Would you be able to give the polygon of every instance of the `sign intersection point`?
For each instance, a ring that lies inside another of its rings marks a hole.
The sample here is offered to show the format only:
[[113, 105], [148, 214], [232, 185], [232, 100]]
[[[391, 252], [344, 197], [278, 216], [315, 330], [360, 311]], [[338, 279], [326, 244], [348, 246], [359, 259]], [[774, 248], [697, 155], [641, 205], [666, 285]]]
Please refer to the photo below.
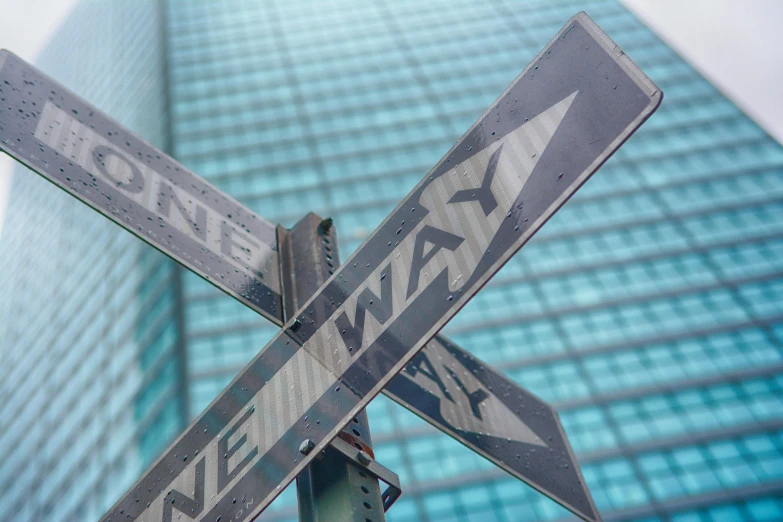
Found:
[[[372, 398], [388, 386], [387, 393], [446, 432], [587, 520], [599, 519], [553, 409], [441, 338], [430, 342], [440, 329], [628, 138], [657, 109], [662, 93], [585, 13], [575, 16], [350, 258], [331, 276], [263, 349], [102, 520], [168, 521], [177, 515], [196, 520], [253, 520]], [[275, 228], [14, 56], [0, 51], [0, 149], [276, 323], [283, 323], [283, 297]]]

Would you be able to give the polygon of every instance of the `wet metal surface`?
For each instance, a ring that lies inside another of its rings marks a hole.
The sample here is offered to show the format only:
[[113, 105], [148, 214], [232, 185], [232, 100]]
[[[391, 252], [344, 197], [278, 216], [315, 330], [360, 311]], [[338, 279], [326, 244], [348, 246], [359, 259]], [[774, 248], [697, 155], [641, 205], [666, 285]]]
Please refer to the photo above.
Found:
[[439, 336], [430, 341], [414, 358], [383, 390], [390, 397], [511, 474], [545, 494], [584, 519], [592, 521], [600, 519], [556, 412], [551, 406], [482, 363], [443, 337]]
[[[662, 94], [584, 13], [574, 17], [478, 121], [337, 272], [114, 507], [102, 520], [168, 521], [181, 513], [198, 520], [248, 520], [254, 518], [398, 372], [410, 364], [418, 352], [440, 329], [566, 201], [660, 104]], [[75, 162], [64, 181], [49, 167], [70, 151], [46, 134], [80, 106], [63, 107], [56, 92], [50, 95], [38, 89], [41, 77], [20, 73], [19, 61], [0, 55], [0, 76], [14, 81], [3, 85], [2, 98], [10, 88], [14, 104], [0, 99], [0, 133], [3, 149], [100, 210], [120, 223], [128, 201], [148, 191], [148, 169], [159, 175], [178, 166], [146, 155], [124, 133], [118, 141], [101, 142], [118, 131], [104, 121], [95, 131], [99, 137], [89, 148], [93, 160]], [[461, 409], [438, 408], [442, 424], [464, 434], [490, 430], [482, 420], [511, 406], [504, 401], [489, 403], [496, 411], [489, 413], [481, 390], [492, 373], [469, 371], [470, 360], [461, 358], [467, 400]], [[206, 205], [184, 204], [200, 194], [219, 199], [217, 192], [189, 191], [174, 174], [175, 182], [158, 181], [151, 193], [167, 217], [178, 214], [185, 220], [172, 225], [186, 237], [212, 237], [199, 225], [211, 223]], [[534, 418], [520, 414], [516, 422], [508, 416], [500, 427], [526, 449], [559, 451], [561, 455], [534, 464], [560, 469], [568, 445], [556, 443]], [[582, 488], [574, 483], [574, 497], [542, 484], [537, 485], [589, 520], [598, 517]], [[99, 208], [93, 201], [120, 189], [126, 199]], [[161, 211], [141, 203], [133, 212], [154, 222]], [[26, 88], [38, 93], [35, 109], [18, 106]], [[14, 140], [33, 136], [41, 152], [14, 144]], [[130, 220], [143, 238], [151, 235], [134, 215]], [[249, 230], [253, 237], [275, 243], [254, 225]], [[547, 417], [529, 396], [519, 400]], [[312, 442], [306, 456], [299, 450], [304, 440]], [[121, 154], [123, 138], [132, 153]], [[443, 384], [450, 396], [458, 391]]]
[[139, 138], [38, 70], [7, 51], [0, 51], [0, 149], [132, 233], [263, 315], [279, 323], [282, 319], [282, 306], [278, 267], [277, 239], [274, 226], [224, 194], [159, 150]]

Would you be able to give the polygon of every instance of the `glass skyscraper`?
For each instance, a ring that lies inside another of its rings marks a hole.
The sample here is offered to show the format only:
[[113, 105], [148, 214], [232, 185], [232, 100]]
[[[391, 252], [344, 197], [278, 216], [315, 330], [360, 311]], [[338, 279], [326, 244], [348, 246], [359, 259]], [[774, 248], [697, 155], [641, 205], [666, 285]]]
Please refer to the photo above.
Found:
[[[662, 107], [642, 128], [443, 331], [462, 346], [557, 407], [600, 511], [607, 520], [725, 521], [783, 520], [783, 149], [615, 0], [249, 1], [227, 0], [83, 1], [40, 63], [42, 68], [265, 218], [290, 226], [310, 210], [334, 218], [343, 259], [355, 249], [574, 13], [584, 8], [666, 93]], [[276, 327], [37, 178], [21, 171], [16, 177], [0, 252], [0, 376], [0, 520], [95, 520], [192, 417], [199, 413], [276, 331]], [[377, 459], [401, 476], [405, 495], [387, 514], [389, 521], [459, 522], [561, 520], [569, 513], [381, 396], [369, 408]], [[296, 520], [295, 494], [290, 487], [261, 517], [269, 522]]]
[[[177, 270], [174, 263], [101, 217], [89, 208], [22, 167], [16, 171], [0, 248], [0, 501], [0, 521], [96, 521], [178, 432], [187, 420], [185, 374], [179, 371], [183, 345], [180, 341], [181, 307], [176, 307]], [[166, 146], [166, 116], [163, 38], [158, 0], [81, 1], [40, 58], [40, 68], [158, 146]]]

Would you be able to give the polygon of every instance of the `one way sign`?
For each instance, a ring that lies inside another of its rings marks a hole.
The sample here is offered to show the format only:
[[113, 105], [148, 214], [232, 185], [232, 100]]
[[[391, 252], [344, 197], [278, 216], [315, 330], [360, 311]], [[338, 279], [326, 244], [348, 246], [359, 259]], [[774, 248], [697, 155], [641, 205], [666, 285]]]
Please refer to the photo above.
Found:
[[[506, 399], [519, 389], [507, 383], [490, 384], [498, 375], [476, 369], [445, 341], [425, 349], [429, 365], [414, 356], [660, 104], [661, 93], [585, 14], [572, 19], [479, 120], [356, 252], [115, 506], [103, 520], [167, 521], [177, 516], [200, 520], [248, 520], [260, 513], [356, 413], [405, 368], [404, 381], [423, 390], [421, 405], [402, 392], [398, 399], [451, 434], [588, 519], [598, 518], [579, 476], [555, 415], [534, 397], [522, 393], [515, 402]], [[227, 279], [217, 285], [273, 320], [280, 321], [279, 278], [268, 277], [276, 263], [276, 243], [269, 235], [270, 226], [136, 138], [13, 56], [1, 55], [0, 70], [5, 83], [0, 86], [0, 140], [5, 151], [205, 277]], [[523, 446], [527, 464], [542, 469], [539, 475], [516, 468], [507, 449], [497, 454], [483, 441], [501, 434]], [[558, 453], [547, 461], [529, 456], [542, 448]], [[430, 354], [452, 361], [434, 366]], [[440, 397], [436, 410], [427, 395]], [[504, 386], [509, 395], [493, 394]]]
[[444, 338], [436, 336], [387, 386], [385, 392], [395, 400], [500, 467], [553, 499], [585, 520], [596, 520], [600, 518], [581, 476], [579, 468], [554, 409], [534, 395], [523, 389]]

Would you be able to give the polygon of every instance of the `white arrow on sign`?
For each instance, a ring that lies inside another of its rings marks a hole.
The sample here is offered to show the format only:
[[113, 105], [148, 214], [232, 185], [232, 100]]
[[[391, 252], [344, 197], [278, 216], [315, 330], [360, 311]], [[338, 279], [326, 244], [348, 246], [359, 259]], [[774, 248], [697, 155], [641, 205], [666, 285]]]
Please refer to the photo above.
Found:
[[[470, 157], [429, 184], [418, 199], [418, 203], [427, 213], [358, 287], [333, 314], [334, 320], [328, 320], [303, 347], [335, 378], [347, 370], [356, 358], [375, 342], [381, 335], [445, 270], [448, 277], [449, 301], [460, 300], [459, 292], [470, 279], [503, 222], [511, 216], [515, 201], [564, 117], [577, 93], [573, 93], [538, 116]], [[411, 216], [416, 219], [417, 207], [411, 206]], [[330, 378], [324, 389], [334, 383]], [[401, 219], [400, 229], [406, 225]], [[355, 255], [346, 264], [351, 265]]]

